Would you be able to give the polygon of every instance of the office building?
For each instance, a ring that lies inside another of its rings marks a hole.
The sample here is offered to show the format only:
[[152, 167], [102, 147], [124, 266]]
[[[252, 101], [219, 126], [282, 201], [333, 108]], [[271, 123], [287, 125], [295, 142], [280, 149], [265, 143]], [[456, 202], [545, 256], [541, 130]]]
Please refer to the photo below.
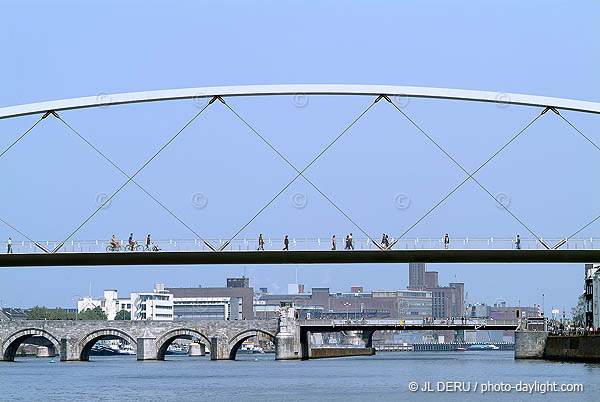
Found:
[[102, 298], [95, 299], [88, 296], [77, 301], [77, 311], [80, 313], [86, 310], [100, 307], [109, 320], [114, 320], [118, 312], [123, 310], [129, 312], [132, 320], [173, 320], [173, 311], [172, 299], [170, 295], [166, 293], [162, 284], [156, 284], [153, 292], [131, 292], [129, 298], [119, 298], [117, 290], [104, 290]]
[[249, 283], [248, 278], [227, 278], [227, 287], [168, 288], [165, 290], [173, 295], [173, 307], [174, 320], [250, 320], [254, 318], [253, 303], [254, 294], [253, 288], [249, 287]]
[[426, 263], [409, 263], [409, 282], [408, 289], [415, 290], [420, 290], [424, 288], [425, 284], [425, 277]]
[[131, 293], [131, 319], [134, 320], [173, 321], [173, 295], [166, 291], [163, 284], [157, 284], [153, 292], [141, 292]]
[[437, 318], [458, 317], [464, 315], [464, 283], [458, 282], [449, 283], [449, 286], [440, 286], [438, 282], [438, 272], [434, 271], [426, 271], [426, 263], [409, 263], [409, 290], [423, 290], [431, 292], [433, 300], [432, 307], [432, 317]]
[[293, 302], [301, 318], [323, 318], [344, 319], [348, 318], [383, 319], [421, 319], [432, 316], [432, 295], [431, 291], [415, 290], [398, 290], [365, 292], [362, 286], [353, 286], [350, 292], [330, 292], [330, 288], [312, 288], [311, 294], [274, 295], [264, 292], [258, 293], [254, 306], [256, 319], [271, 319], [277, 317], [278, 308], [280, 301], [289, 301]]

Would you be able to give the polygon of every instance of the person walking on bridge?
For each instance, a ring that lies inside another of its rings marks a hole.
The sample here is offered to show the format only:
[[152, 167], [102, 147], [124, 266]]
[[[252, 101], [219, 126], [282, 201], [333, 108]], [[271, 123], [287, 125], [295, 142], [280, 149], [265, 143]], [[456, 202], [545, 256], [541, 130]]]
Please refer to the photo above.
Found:
[[7, 249], [7, 254], [13, 253], [12, 252], [12, 237], [10, 237], [8, 238]]
[[348, 237], [349, 249], [355, 250], [354, 249], [353, 240], [353, 236], [351, 232]]
[[264, 251], [264, 242], [263, 235], [261, 234], [259, 234], [258, 242], [258, 246], [257, 250], [261, 250]]
[[522, 249], [521, 248], [521, 240], [519, 234], [517, 234], [516, 237], [515, 244], [515, 248], [518, 250]]
[[285, 235], [284, 242], [284, 246], [283, 250], [289, 250], [289, 240], [288, 235]]
[[389, 246], [389, 239], [388, 235], [384, 234], [383, 233], [381, 244], [384, 249], [387, 249]]
[[336, 249], [336, 238], [334, 234], [332, 237], [332, 248], [331, 250], [335, 251]]
[[445, 249], [448, 249], [449, 247], [450, 242], [449, 237], [449, 236], [446, 232], [444, 239], [444, 245]]

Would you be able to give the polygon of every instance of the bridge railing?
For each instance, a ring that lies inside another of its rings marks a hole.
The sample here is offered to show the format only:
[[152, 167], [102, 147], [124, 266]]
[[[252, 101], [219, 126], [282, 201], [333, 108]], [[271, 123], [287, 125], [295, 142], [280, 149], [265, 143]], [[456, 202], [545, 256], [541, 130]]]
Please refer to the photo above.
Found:
[[[503, 250], [515, 249], [515, 239], [502, 237], [461, 237], [451, 239], [449, 249], [461, 249], [484, 250], [494, 249]], [[157, 246], [163, 251], [212, 251], [201, 239], [168, 239], [152, 240], [153, 244]], [[442, 238], [420, 238], [401, 239], [392, 246], [392, 250], [432, 250], [445, 248]], [[67, 242], [60, 248], [59, 252], [105, 252], [110, 242], [106, 240], [72, 240]], [[289, 237], [289, 250], [332, 250], [331, 238]], [[567, 241], [559, 248], [564, 249], [582, 250], [600, 249], [600, 238], [574, 238]], [[258, 239], [234, 239], [222, 251], [254, 251], [258, 249]], [[30, 253], [43, 252], [31, 241], [13, 241], [12, 249], [14, 253]], [[542, 250], [547, 249], [537, 239], [523, 238], [520, 244], [522, 250]], [[354, 238], [353, 245], [355, 250], [379, 250], [368, 238]], [[283, 238], [272, 238], [264, 237], [264, 250], [283, 250]], [[37, 242], [50, 251], [55, 249], [61, 242], [56, 240], [45, 240]], [[214, 248], [219, 249], [227, 242], [227, 238], [212, 238], [207, 240]], [[550, 248], [563, 240], [558, 238], [542, 238]], [[337, 250], [344, 250], [346, 241], [340, 237], [337, 241]], [[0, 242], [0, 252], [7, 250], [7, 241]], [[127, 246], [127, 240], [119, 240], [120, 245]], [[146, 239], [139, 239], [139, 244], [144, 245]], [[390, 237], [390, 242], [395, 241]], [[378, 242], [382, 239], [374, 239]]]
[[420, 326], [424, 325], [449, 326], [460, 326], [465, 325], [477, 327], [486, 326], [486, 327], [495, 326], [518, 326], [518, 319], [504, 320], [451, 318], [449, 319], [437, 319], [433, 320], [429, 319], [411, 320], [384, 320], [362, 319], [349, 319], [345, 320], [341, 319], [309, 319], [301, 321], [301, 325], [312, 326]]

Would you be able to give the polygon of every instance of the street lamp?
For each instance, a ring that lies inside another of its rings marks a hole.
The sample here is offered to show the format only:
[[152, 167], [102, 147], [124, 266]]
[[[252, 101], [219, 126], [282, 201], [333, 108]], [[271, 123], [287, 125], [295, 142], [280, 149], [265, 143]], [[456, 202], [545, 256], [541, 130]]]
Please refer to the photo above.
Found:
[[347, 310], [347, 319], [349, 322], [349, 305], [350, 307], [352, 303], [348, 302], [344, 302], [343, 305], [346, 306]]
[[[82, 299], [80, 295], [73, 295], [72, 297], [72, 301], [76, 301], [75, 310], [75, 319], [77, 322], [78, 318], [78, 300]], [[77, 300], [76, 298], [77, 296]]]

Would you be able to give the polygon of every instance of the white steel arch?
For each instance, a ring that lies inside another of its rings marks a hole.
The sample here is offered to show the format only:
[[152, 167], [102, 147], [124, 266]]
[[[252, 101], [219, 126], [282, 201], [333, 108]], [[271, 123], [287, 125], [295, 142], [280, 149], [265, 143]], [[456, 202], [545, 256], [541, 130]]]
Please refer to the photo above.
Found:
[[113, 105], [197, 98], [246, 96], [287, 95], [299, 94], [312, 95], [380, 95], [457, 100], [500, 103], [530, 106], [551, 107], [558, 109], [600, 114], [600, 102], [595, 102], [531, 95], [487, 91], [441, 88], [377, 85], [331, 84], [287, 84], [279, 85], [222, 86], [161, 90], [113, 94], [101, 94], [93, 96], [50, 101], [0, 108], [0, 119], [43, 113], [50, 111], [60, 111]]

